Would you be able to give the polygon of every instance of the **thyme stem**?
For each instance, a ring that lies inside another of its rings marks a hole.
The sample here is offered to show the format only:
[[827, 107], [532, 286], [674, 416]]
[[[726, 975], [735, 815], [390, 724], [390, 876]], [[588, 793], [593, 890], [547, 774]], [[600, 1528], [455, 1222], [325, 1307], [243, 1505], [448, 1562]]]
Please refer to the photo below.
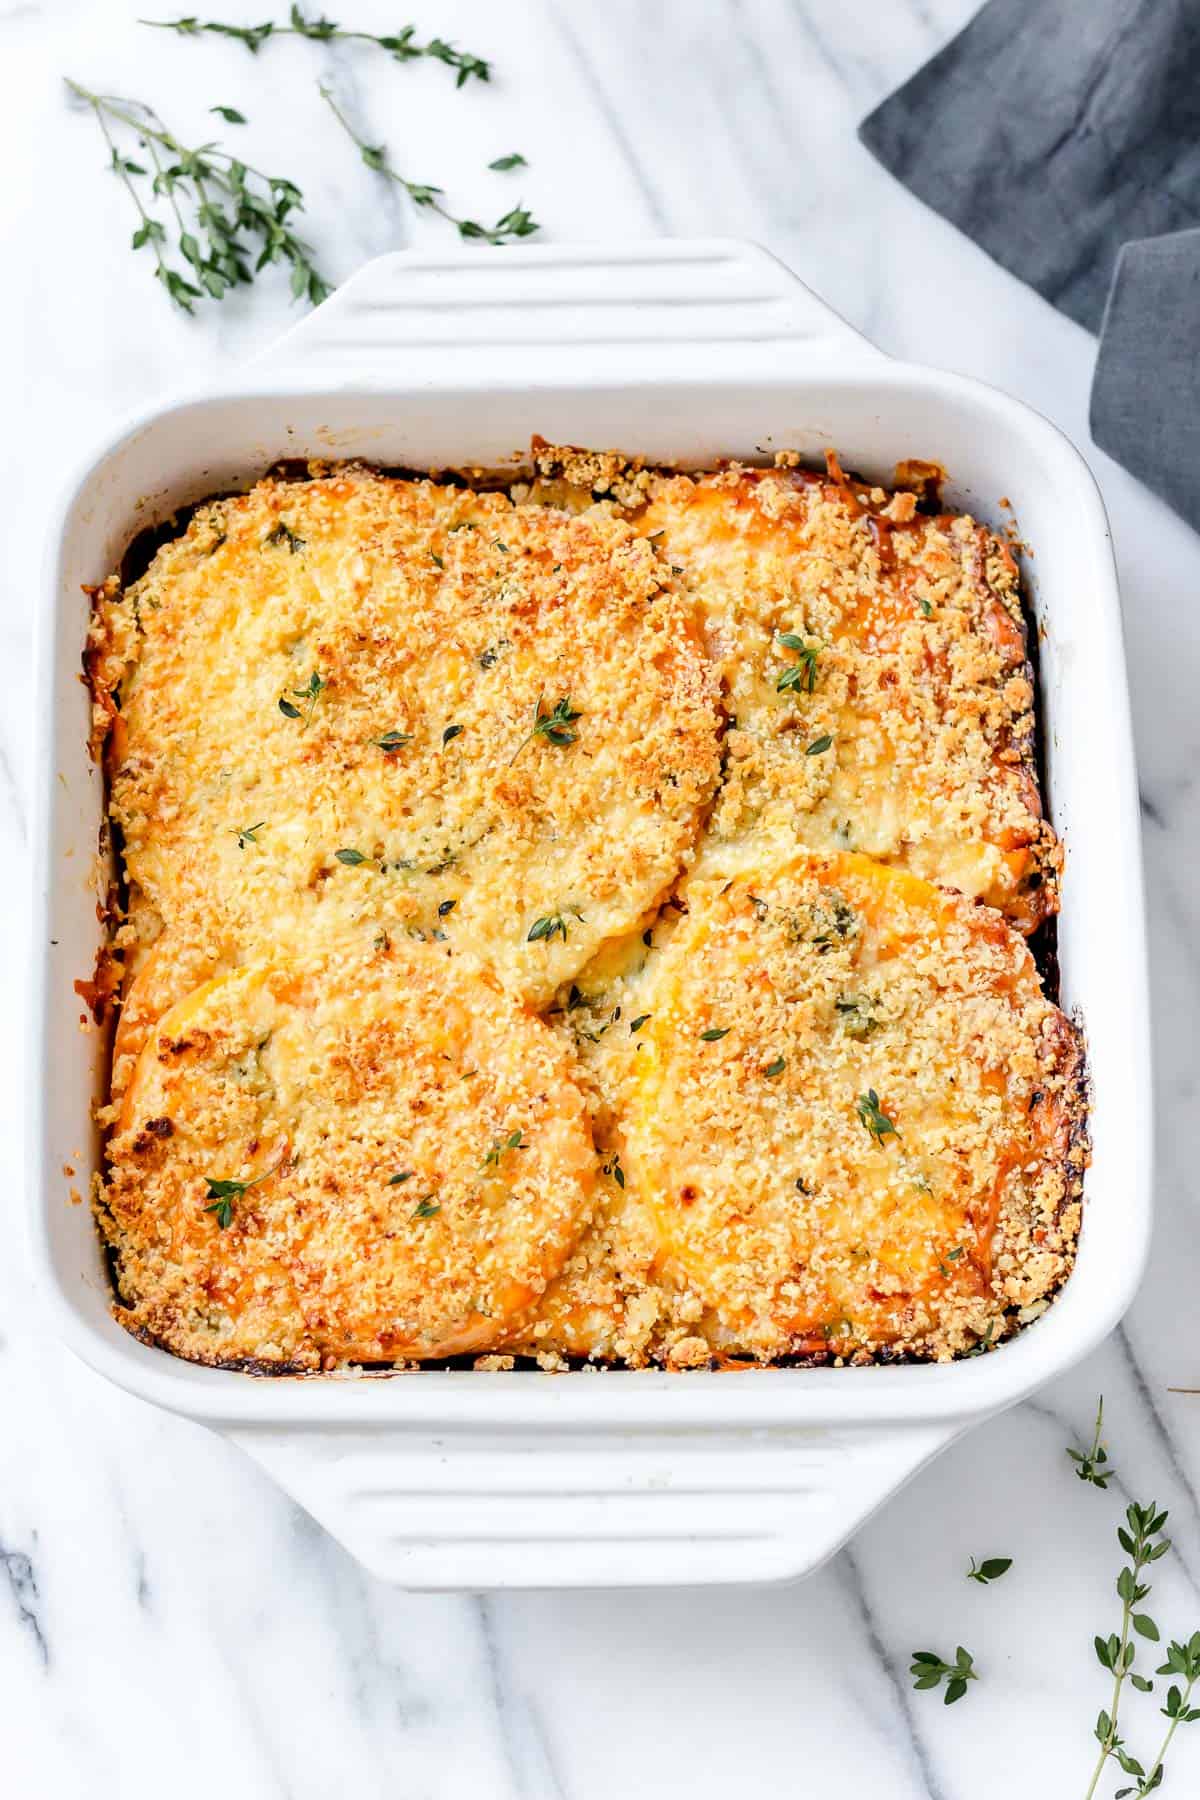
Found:
[[[190, 314], [195, 300], [208, 296], [219, 301], [235, 284], [250, 284], [265, 265], [280, 260], [290, 265], [292, 296], [318, 304], [332, 290], [313, 264], [310, 246], [291, 229], [289, 215], [303, 208], [302, 191], [288, 178], [273, 176], [211, 142], [191, 149], [174, 136], [156, 111], [146, 103], [121, 96], [98, 93], [69, 78], [66, 87], [93, 112], [108, 145], [112, 164], [133, 200], [140, 222], [132, 248], [152, 245], [156, 274], [174, 303]], [[168, 232], [137, 190], [137, 177], [149, 178], [151, 194], [165, 199], [174, 223], [177, 249], [189, 273], [171, 265], [163, 251]], [[153, 163], [153, 173], [122, 155], [113, 131], [116, 125], [134, 132]], [[248, 263], [248, 248], [242, 233], [258, 238], [261, 250], [252, 270]]]
[[146, 209], [125, 165], [125, 160], [120, 155], [101, 106], [93, 96], [87, 95], [72, 82], [68, 82], [91, 106], [111, 154], [112, 167], [117, 172], [139, 215], [141, 222], [141, 231], [145, 233], [144, 241], [151, 243], [156, 262], [156, 275], [161, 280], [166, 281], [166, 270], [160, 247], [160, 234], [153, 229], [154, 221]]
[[[1099, 1713], [1093, 1733], [1101, 1747], [1083, 1800], [1092, 1800], [1108, 1758], [1115, 1756], [1121, 1767], [1143, 1779], [1143, 1773], [1122, 1742], [1119, 1732], [1119, 1710], [1127, 1677], [1133, 1669], [1135, 1654], [1131, 1631], [1157, 1642], [1159, 1631], [1151, 1618], [1135, 1610], [1151, 1591], [1149, 1584], [1141, 1581], [1142, 1572], [1170, 1549], [1170, 1541], [1161, 1534], [1168, 1515], [1152, 1502], [1144, 1506], [1132, 1501], [1126, 1509], [1125, 1525], [1118, 1528], [1118, 1541], [1130, 1560], [1117, 1576], [1117, 1592], [1122, 1602], [1121, 1633], [1095, 1639], [1095, 1650], [1100, 1664], [1111, 1672], [1113, 1679], [1109, 1709]], [[1145, 1686], [1141, 1677], [1134, 1677], [1137, 1685]]]
[[295, 3], [290, 7], [287, 24], [270, 21], [254, 26], [243, 26], [217, 21], [203, 21], [192, 15], [170, 20], [139, 19], [138, 24], [151, 28], [172, 31], [181, 36], [216, 35], [240, 42], [255, 56], [266, 41], [279, 37], [300, 37], [319, 42], [340, 41], [369, 43], [386, 51], [393, 59], [403, 63], [424, 58], [439, 61], [456, 73], [456, 86], [461, 88], [471, 77], [487, 83], [491, 74], [489, 62], [436, 36], [423, 43], [416, 41], [414, 26], [408, 25], [395, 34], [380, 35], [346, 27], [323, 17], [309, 19]]
[[1189, 1680], [1183, 1691], [1181, 1708], [1172, 1716], [1160, 1747], [1140, 1791], [1145, 1794], [1149, 1794], [1157, 1783], [1158, 1773], [1162, 1766], [1178, 1726], [1185, 1716], [1196, 1679]]
[[319, 92], [339, 123], [358, 149], [364, 164], [403, 189], [416, 207], [432, 211], [456, 228], [461, 238], [496, 245], [533, 235], [541, 228], [527, 210], [520, 206], [513, 208], [489, 228], [472, 219], [460, 218], [443, 203], [441, 189], [429, 184], [412, 181], [399, 172], [389, 161], [386, 144], [370, 145], [356, 131], [338, 105], [329, 89], [321, 82]]

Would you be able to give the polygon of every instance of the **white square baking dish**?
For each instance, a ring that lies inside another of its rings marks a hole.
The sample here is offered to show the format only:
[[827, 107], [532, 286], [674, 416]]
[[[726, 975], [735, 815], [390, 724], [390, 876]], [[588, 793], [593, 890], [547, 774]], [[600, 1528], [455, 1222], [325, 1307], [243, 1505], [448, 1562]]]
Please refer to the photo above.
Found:
[[[1085, 463], [1054, 427], [1014, 400], [961, 376], [893, 362], [873, 349], [764, 252], [740, 242], [676, 242], [390, 256], [373, 263], [223, 389], [165, 406], [121, 429], [68, 490], [52, 533], [40, 625], [36, 928], [37, 995], [30, 1242], [42, 1297], [65, 1341], [93, 1367], [129, 1391], [233, 1436], [374, 1572], [408, 1586], [445, 1588], [717, 1582], [795, 1577], [820, 1563], [896, 1487], [966, 1427], [1027, 1394], [1095, 1346], [1119, 1319], [1139, 1280], [1150, 1228], [1150, 1064], [1137, 802], [1116, 583], [1103, 506]], [[137, 531], [185, 502], [249, 481], [280, 457], [347, 457], [413, 467], [511, 464], [535, 435], [695, 466], [792, 447], [815, 456], [834, 445], [847, 466], [884, 481], [904, 456], [941, 460], [952, 473], [946, 500], [1003, 527], [1013, 516], [1031, 549], [1024, 571], [1038, 623], [1048, 808], [1067, 849], [1059, 937], [1063, 1005], [1084, 1022], [1091, 1072], [1093, 1153], [1077, 1269], [1048, 1314], [994, 1353], [950, 1365], [747, 1372], [411, 1373], [388, 1377], [265, 1378], [190, 1365], [134, 1340], [111, 1318], [108, 1276], [85, 1197], [99, 1148], [90, 1110], [105, 1076], [101, 1034], [83, 1027], [73, 981], [90, 973], [96, 952], [102, 779], [87, 755], [88, 698], [79, 676], [88, 609], [80, 584], [101, 580]]]

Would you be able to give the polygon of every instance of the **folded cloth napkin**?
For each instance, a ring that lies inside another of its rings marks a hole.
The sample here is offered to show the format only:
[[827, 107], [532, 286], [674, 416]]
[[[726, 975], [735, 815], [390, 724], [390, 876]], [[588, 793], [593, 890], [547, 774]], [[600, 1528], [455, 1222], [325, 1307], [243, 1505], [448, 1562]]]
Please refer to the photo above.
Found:
[[1200, 531], [1200, 229], [1126, 244], [1120, 253], [1104, 320], [1091, 396], [1091, 429], [1096, 443], [1159, 494]]
[[1095, 439], [1200, 529], [1200, 229], [1200, 177], [1200, 0], [990, 0], [960, 34], [861, 124], [860, 139], [898, 179], [1064, 312], [1103, 337], [1091, 401]]

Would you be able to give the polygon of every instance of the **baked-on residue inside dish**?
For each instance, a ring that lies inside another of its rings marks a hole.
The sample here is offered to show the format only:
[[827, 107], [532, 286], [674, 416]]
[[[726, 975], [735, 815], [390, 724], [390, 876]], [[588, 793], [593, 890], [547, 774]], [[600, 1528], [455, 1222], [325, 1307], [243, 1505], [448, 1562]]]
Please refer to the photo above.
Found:
[[1043, 1308], [1071, 1266], [1086, 1149], [1081, 1048], [1074, 1028], [1045, 995], [1025, 937], [1056, 909], [1060, 847], [1040, 813], [1030, 675], [1015, 565], [1004, 543], [971, 518], [936, 512], [925, 464], [900, 469], [895, 493], [793, 466], [672, 475], [602, 454], [539, 448], [534, 475], [505, 493], [329, 465], [202, 506], [137, 581], [96, 589], [87, 662], [125, 888], [112, 948], [121, 986], [97, 1216], [112, 1256], [121, 1322], [181, 1356], [265, 1370], [404, 1363], [463, 1355], [644, 1364], [951, 1356], [992, 1345]]

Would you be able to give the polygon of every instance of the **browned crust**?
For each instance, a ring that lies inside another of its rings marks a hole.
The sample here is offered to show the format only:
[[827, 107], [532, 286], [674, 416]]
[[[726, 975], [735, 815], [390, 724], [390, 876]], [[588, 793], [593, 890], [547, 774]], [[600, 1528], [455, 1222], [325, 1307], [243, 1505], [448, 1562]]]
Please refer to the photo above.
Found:
[[[1082, 1036], [1061, 1018], [1062, 1089], [1055, 1101], [1052, 1137], [1065, 1184], [1057, 1218], [1072, 1239], [1078, 1226], [1084, 1174], [1091, 1153], [1087, 1129], [1088, 1085]], [[586, 490], [589, 503], [602, 498], [631, 513], [643, 504], [659, 471], [618, 453], [556, 448], [534, 441], [538, 479]], [[1009, 760], [1020, 772], [1029, 810], [1039, 823], [1029, 842], [1035, 873], [1026, 910], [1009, 914], [1017, 928], [1029, 932], [1056, 910], [1061, 850], [1041, 811], [1035, 711], [1032, 707], [1014, 729], [1005, 748]], [[125, 665], [123, 647], [112, 642], [98, 624], [101, 603], [120, 597], [120, 582], [112, 576], [100, 587], [87, 590], [94, 606], [94, 624], [84, 656], [85, 679], [93, 698], [92, 752], [110, 775], [121, 759], [124, 729], [117, 692]], [[934, 511], [942, 472], [936, 465], [911, 463], [897, 466], [897, 495], [872, 493], [868, 506], [883, 543], [918, 515], [945, 525], [957, 515]], [[1033, 685], [1028, 629], [1021, 604], [1017, 569], [1007, 545], [980, 524], [976, 540], [978, 582], [1011, 618], [1020, 636], [1020, 656], [1011, 665]], [[127, 1310], [119, 1301], [113, 1312], [139, 1340], [201, 1364], [245, 1373], [299, 1376], [322, 1372], [311, 1360], [274, 1361], [252, 1356], [228, 1357], [181, 1351], [143, 1324], [121, 1316]], [[100, 1022], [111, 1015], [122, 978], [122, 953], [108, 945], [101, 950], [92, 979], [74, 984]], [[713, 1352], [699, 1357], [679, 1337], [662, 1358], [675, 1367], [715, 1363], [722, 1367], [770, 1366]], [[831, 455], [825, 474], [792, 468], [793, 479], [847, 491], [852, 483]], [[842, 1361], [828, 1349], [775, 1359], [775, 1366], [818, 1367]], [[883, 1345], [857, 1361], [925, 1361], [934, 1353], [908, 1348], [898, 1354]], [[1016, 1307], [1010, 1309], [998, 1341], [1018, 1324]], [[1043, 1297], [1048, 1302], [1070, 1271], [1067, 1267]], [[913, 511], [900, 503], [912, 495]]]
[[[948, 536], [959, 515], [940, 508], [941, 487], [947, 475], [941, 465], [911, 459], [897, 465], [892, 490], [880, 488], [843, 469], [834, 450], [826, 451], [824, 469], [805, 468], [793, 452], [779, 452], [771, 469], [730, 462], [715, 475], [698, 470], [679, 477], [649, 466], [641, 458], [536, 442], [534, 446], [535, 480], [529, 491], [549, 503], [574, 508], [598, 502], [628, 513], [636, 522], [647, 511], [657, 527], [666, 519], [654, 502], [693, 482], [698, 488], [728, 481], [765, 493], [782, 483], [836, 502], [852, 518], [866, 521], [878, 558], [880, 581], [886, 583], [903, 570], [899, 558], [906, 540], [933, 531]], [[1015, 887], [993, 899], [1018, 930], [1028, 936], [1058, 910], [1062, 849], [1043, 812], [1038, 767], [1035, 673], [1029, 650], [1029, 624], [1022, 601], [1019, 572], [1009, 545], [983, 524], [974, 523], [971, 576], [976, 593], [986, 601], [978, 627], [995, 652], [996, 709], [1001, 719], [991, 746], [1008, 788], [1006, 812], [1019, 815], [1007, 828], [1003, 848], [1026, 864]], [[1028, 706], [1012, 706], [1008, 694], [1028, 694]]]

